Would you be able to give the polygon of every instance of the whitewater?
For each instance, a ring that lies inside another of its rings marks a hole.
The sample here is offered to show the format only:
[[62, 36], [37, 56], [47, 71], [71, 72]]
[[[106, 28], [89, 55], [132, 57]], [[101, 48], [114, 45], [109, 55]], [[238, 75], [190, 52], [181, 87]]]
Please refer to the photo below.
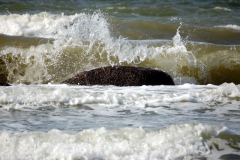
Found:
[[[240, 22], [238, 16], [240, 3], [233, 1], [220, 2], [216, 0], [210, 2], [194, 1], [148, 1], [116, 2], [99, 0], [95, 2], [69, 1], [55, 1], [47, 2], [31, 1], [27, 0], [23, 2], [15, 1], [10, 2], [6, 1], [0, 2], [0, 81], [10, 83], [10, 87], [0, 86], [0, 160], [38, 160], [42, 159], [51, 160], [147, 160], [210, 160], [214, 159], [229, 160], [240, 159], [240, 80], [239, 76], [240, 58]], [[92, 86], [83, 86], [62, 84], [62, 82], [80, 72], [90, 70], [95, 68], [114, 65], [131, 66], [162, 70], [172, 76], [176, 86], [139, 86], [119, 87], [111, 85], [107, 86], [96, 85]]]

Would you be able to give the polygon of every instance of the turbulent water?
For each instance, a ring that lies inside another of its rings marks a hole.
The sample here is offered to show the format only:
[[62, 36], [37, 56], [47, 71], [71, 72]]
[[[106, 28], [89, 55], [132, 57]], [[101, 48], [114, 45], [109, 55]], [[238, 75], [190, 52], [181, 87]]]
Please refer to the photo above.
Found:
[[[153, 160], [173, 160], [240, 159], [240, 16], [240, 2], [236, 0], [214, 0], [210, 1], [172, 0], [109, 1], [105, 0], [88, 1], [74, 0], [53, 0], [49, 1], [23, 0], [2, 0], [0, 4], [0, 81], [10, 83], [12, 87], [0, 87], [0, 159], [4, 160], [33, 159], [37, 160], [44, 159], [55, 160], [59, 159], [104, 160], [127, 160], [132, 159]], [[80, 72], [110, 65], [123, 65], [149, 68], [163, 70], [173, 77], [176, 86], [151, 86], [129, 87], [103, 86], [73, 86], [59, 83]]]

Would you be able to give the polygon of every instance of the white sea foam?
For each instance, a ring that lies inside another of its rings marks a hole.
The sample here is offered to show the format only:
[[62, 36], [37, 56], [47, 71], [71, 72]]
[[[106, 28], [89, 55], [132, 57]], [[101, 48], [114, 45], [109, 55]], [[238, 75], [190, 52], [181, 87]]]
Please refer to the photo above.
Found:
[[[54, 129], [46, 133], [44, 132], [24, 132], [20, 133], [0, 132], [0, 159], [7, 159], [11, 160], [18, 159], [69, 159], [69, 160], [76, 159], [87, 159], [91, 160], [96, 159], [102, 159], [131, 160], [140, 159], [144, 160], [151, 159], [176, 159], [181, 158], [188, 159], [200, 157], [207, 157], [214, 154], [218, 156], [228, 151], [232, 151], [229, 147], [225, 145], [225, 140], [217, 137], [220, 133], [226, 132], [226, 129], [218, 128], [207, 125], [197, 124], [198, 125], [185, 124], [183, 125], [172, 125], [164, 129], [156, 130], [145, 130], [141, 128], [125, 128], [114, 130], [109, 130], [102, 128], [95, 130], [88, 129], [77, 133], [73, 132], [65, 132]], [[217, 150], [214, 146], [218, 146], [222, 150]], [[211, 157], [215, 159], [220, 157]], [[203, 135], [207, 136], [204, 139]]]
[[240, 31], [240, 26], [231, 24], [227, 25], [220, 25], [215, 27], [220, 28], [222, 28], [234, 30]]
[[[127, 108], [129, 109], [140, 108], [144, 110], [148, 110], [148, 107], [153, 107], [155, 112], [161, 112], [161, 107], [167, 104], [175, 109], [176, 105], [169, 105], [174, 103], [179, 104], [178, 108], [182, 110], [195, 109], [199, 107], [197, 103], [207, 108], [211, 108], [211, 104], [218, 103], [226, 106], [228, 110], [228, 103], [229, 99], [236, 99], [240, 97], [240, 92], [239, 90], [240, 86], [232, 84], [224, 84], [220, 86], [215, 86], [211, 85], [207, 86], [201, 86], [186, 84], [175, 87], [165, 86], [127, 87], [119, 87], [97, 86], [93, 87], [75, 86], [75, 87], [64, 85], [21, 86], [3, 87], [0, 90], [0, 102], [4, 109], [32, 107], [36, 108], [50, 105], [54, 107], [59, 107], [61, 103], [68, 106], [71, 106], [87, 104], [93, 105], [96, 110], [101, 109], [101, 105], [108, 108]], [[185, 104], [181, 102], [187, 102], [196, 103], [196, 105], [183, 108], [180, 107]], [[223, 111], [226, 109], [222, 108], [218, 111]]]
[[[236, 128], [238, 132], [239, 116], [239, 108], [240, 86], [233, 84], [224, 84], [220, 86], [210, 85], [199, 85], [187, 84], [176, 86], [152, 86], [130, 87], [98, 86], [79, 86], [57, 85], [47, 84], [49, 85], [17, 85], [9, 87], [0, 87], [0, 111], [3, 116], [1, 124], [0, 141], [0, 159], [94, 159], [141, 159], [145, 160], [150, 159], [196, 159], [200, 157], [210, 157], [210, 159], [218, 159], [221, 155], [235, 153], [234, 148], [239, 145], [239, 140], [229, 140], [233, 138], [225, 127], [213, 127], [216, 126], [223, 126], [227, 123], [231, 123], [230, 127]], [[121, 125], [126, 124], [133, 124], [133, 128], [122, 128], [117, 125], [117, 129], [109, 130], [101, 127], [103, 118], [112, 121], [106, 126], [111, 128], [116, 122], [121, 121]], [[79, 132], [74, 132], [70, 130], [79, 131], [80, 126], [83, 126], [90, 121], [91, 126], [86, 128], [95, 128], [96, 130], [90, 129]], [[196, 119], [205, 117], [203, 121], [212, 125], [193, 124]], [[149, 126], [153, 125], [154, 130], [150, 129], [134, 128], [136, 126]], [[33, 132], [29, 131], [29, 125], [35, 130], [43, 130], [47, 132]], [[153, 113], [154, 117], [141, 120], [141, 118], [148, 117], [149, 113]], [[171, 124], [182, 123], [184, 118], [187, 124], [177, 125], [168, 125]], [[228, 115], [233, 113], [236, 118], [229, 119]], [[20, 116], [17, 121], [12, 119], [15, 115]], [[65, 131], [56, 130], [51, 128], [61, 128]], [[13, 129], [18, 131], [13, 133], [8, 131]], [[160, 120], [161, 124], [156, 122]], [[77, 124], [84, 122], [79, 126]], [[124, 114], [125, 111], [130, 113]], [[61, 108], [63, 106], [68, 109]]]
[[[9, 87], [0, 87], [0, 113], [6, 116], [2, 118], [0, 128], [3, 130], [10, 130], [25, 131], [31, 128], [43, 131], [47, 131], [56, 127], [64, 130], [68, 129], [75, 130], [78, 128], [83, 129], [91, 127], [92, 128], [107, 126], [114, 129], [117, 126], [145, 126], [151, 128], [155, 128], [159, 126], [168, 126], [169, 124], [190, 123], [199, 123], [204, 117], [204, 123], [219, 126], [227, 126], [239, 133], [239, 110], [240, 86], [232, 84], [224, 84], [220, 86], [209, 85], [205, 86], [199, 85], [187, 84], [176, 86], [153, 86], [131, 87], [99, 86], [79, 86], [57, 85], [48, 84], [50, 85], [17, 85]], [[15, 113], [20, 115], [19, 120], [8, 123], [8, 119], [12, 117]], [[106, 124], [103, 119], [112, 122]], [[92, 119], [97, 122], [92, 125]], [[154, 118], [149, 121], [148, 116]], [[50, 124], [44, 125], [49, 122]]]
[[229, 12], [233, 10], [223, 7], [215, 7], [212, 9], [222, 11], [228, 11]]
[[[194, 54], [186, 48], [185, 43], [181, 38], [178, 28], [175, 36], [173, 38], [173, 43], [168, 43], [158, 47], [149, 46], [146, 44], [135, 44], [128, 40], [122, 37], [118, 38], [112, 37], [109, 29], [108, 28], [109, 24], [103, 14], [99, 13], [95, 13], [91, 15], [86, 14], [64, 15], [65, 14], [56, 15], [45, 12], [33, 15], [27, 14], [22, 15], [16, 14], [4, 15], [0, 15], [0, 33], [10, 35], [49, 38], [54, 39], [53, 44], [43, 44], [35, 47], [25, 48], [24, 49], [20, 48], [9, 47], [4, 48], [0, 51], [0, 55], [7, 55], [13, 57], [10, 59], [16, 59], [16, 57], [21, 57], [21, 61], [17, 60], [16, 62], [9, 64], [7, 59], [3, 59], [6, 63], [7, 69], [10, 74], [8, 74], [8, 79], [13, 82], [19, 82], [36, 84], [53, 80], [58, 82], [60, 78], [68, 75], [70, 71], [74, 70], [79, 72], [84, 70], [88, 70], [105, 65], [118, 65], [124, 63], [135, 65], [141, 63], [150, 61], [154, 65], [148, 67], [153, 67], [167, 71], [172, 75], [178, 73], [179, 66], [175, 63], [191, 66], [197, 65]], [[64, 62], [69, 62], [64, 66], [68, 66], [69, 70], [61, 70], [57, 72]], [[20, 66], [26, 66], [27, 69], [23, 68], [22, 73], [18, 72]], [[80, 52], [78, 51], [71, 53], [70, 49], [79, 48]], [[41, 68], [37, 75], [31, 73], [36, 73], [36, 68]], [[74, 55], [79, 58], [70, 58]], [[65, 54], [69, 54], [69, 56], [64, 57]]]
[[38, 37], [47, 38], [61, 39], [65, 37], [67, 39], [71, 38], [75, 38], [83, 40], [88, 40], [92, 36], [97, 39], [103, 36], [100, 36], [93, 33], [101, 33], [108, 37], [108, 33], [106, 29], [104, 30], [107, 24], [105, 20], [101, 15], [97, 13], [92, 15], [83, 14], [67, 15], [62, 14], [58, 15], [52, 14], [45, 12], [41, 13], [32, 15], [28, 14], [18, 15], [20, 14], [0, 15], [0, 33], [9, 35], [20, 36]]

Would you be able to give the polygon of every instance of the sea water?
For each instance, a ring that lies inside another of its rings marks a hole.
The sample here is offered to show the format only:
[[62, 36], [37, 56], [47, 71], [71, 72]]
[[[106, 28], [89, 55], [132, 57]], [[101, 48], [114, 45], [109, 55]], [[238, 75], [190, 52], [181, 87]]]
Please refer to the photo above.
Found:
[[[0, 159], [16, 160], [21, 159], [46, 159], [117, 160], [132, 159], [147, 160], [158, 159], [162, 160], [215, 159], [240, 159], [240, 57], [240, 2], [231, 0], [221, 1], [217, 0], [209, 1], [178, 1], [174, 0], [150, 1], [145, 0], [137, 1], [86, 1], [74, 0], [32, 1], [28, 0], [20, 1], [0, 1], [0, 81], [11, 83], [11, 87], [0, 87]], [[172, 76], [177, 86], [141, 86], [137, 87], [95, 86], [74, 86], [60, 83], [80, 72], [110, 65], [123, 65], [149, 68], [163, 70]]]

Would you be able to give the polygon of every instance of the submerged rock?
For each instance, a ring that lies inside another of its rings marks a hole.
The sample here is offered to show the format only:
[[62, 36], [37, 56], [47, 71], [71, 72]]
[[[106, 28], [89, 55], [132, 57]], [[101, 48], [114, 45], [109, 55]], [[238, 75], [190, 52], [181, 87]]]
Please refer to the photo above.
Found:
[[0, 82], [0, 86], [12, 86], [9, 84], [4, 82]]
[[175, 85], [171, 76], [164, 72], [163, 71], [145, 68], [138, 67], [122, 66], [106, 66], [108, 67], [103, 67], [95, 69], [88, 71], [82, 72], [67, 80], [62, 83], [81, 85], [107, 85], [126, 86], [131, 86], [152, 85]]

